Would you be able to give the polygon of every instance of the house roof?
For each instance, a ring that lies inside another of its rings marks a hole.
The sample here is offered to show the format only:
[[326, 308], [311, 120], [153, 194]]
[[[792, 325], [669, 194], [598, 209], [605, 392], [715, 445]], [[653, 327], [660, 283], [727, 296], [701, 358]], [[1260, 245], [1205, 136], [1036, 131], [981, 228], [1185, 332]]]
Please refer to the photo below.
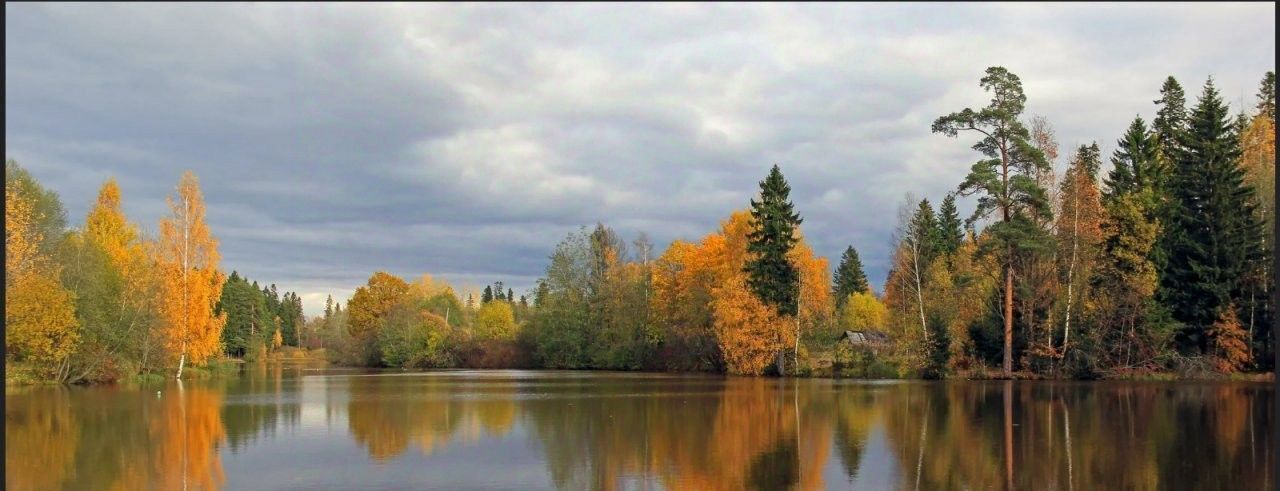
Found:
[[881, 344], [888, 341], [888, 336], [882, 332], [873, 330], [859, 331], [846, 330], [842, 336], [841, 340], [847, 339], [855, 345], [866, 344]]

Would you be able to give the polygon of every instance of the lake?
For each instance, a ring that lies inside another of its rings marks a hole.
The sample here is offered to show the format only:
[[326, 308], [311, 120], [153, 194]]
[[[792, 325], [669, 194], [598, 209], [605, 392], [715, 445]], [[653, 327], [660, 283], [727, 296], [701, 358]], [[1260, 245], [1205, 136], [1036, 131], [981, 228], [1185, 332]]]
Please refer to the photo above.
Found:
[[1047, 490], [1141, 489], [1272, 489], [1277, 481], [1270, 464], [1274, 450], [1274, 390], [1270, 384], [1238, 382], [947, 382], [742, 378], [699, 375], [552, 371], [494, 371], [382, 372], [290, 364], [248, 364], [237, 376], [142, 387], [125, 386], [10, 388], [6, 391], [6, 490], [97, 489], [354, 489], [595, 489], [640, 490], [679, 489], [1024, 489]]

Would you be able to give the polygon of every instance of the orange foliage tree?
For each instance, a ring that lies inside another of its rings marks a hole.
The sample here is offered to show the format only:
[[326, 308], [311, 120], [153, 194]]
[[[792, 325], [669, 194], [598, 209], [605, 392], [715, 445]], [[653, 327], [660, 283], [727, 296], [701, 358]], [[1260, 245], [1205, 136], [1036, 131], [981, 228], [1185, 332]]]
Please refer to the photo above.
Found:
[[[696, 245], [681, 241], [674, 242], [655, 263], [652, 270], [653, 294], [650, 301], [654, 322], [662, 325], [666, 343], [678, 342], [695, 358], [686, 362], [704, 369], [722, 367], [731, 373], [760, 374], [779, 350], [794, 346], [798, 332], [795, 319], [783, 319], [753, 296], [746, 286], [746, 275], [743, 270], [747, 257], [747, 235], [750, 231], [752, 217], [747, 210], [738, 210], [723, 222], [719, 231], [709, 235]], [[801, 278], [800, 317], [802, 326], [818, 327], [829, 323], [831, 306], [827, 259], [814, 256], [812, 249], [801, 239], [789, 256], [799, 269]]]
[[748, 289], [742, 275], [732, 275], [717, 289], [713, 304], [716, 334], [728, 371], [735, 374], [759, 374], [774, 361], [779, 350], [790, 346], [794, 339], [793, 322], [778, 315], [775, 309], [765, 305]]
[[5, 209], [5, 253], [6, 257], [5, 286], [5, 338], [7, 353], [13, 358], [33, 362], [39, 370], [48, 372], [60, 381], [65, 375], [67, 359], [74, 350], [79, 338], [79, 323], [75, 316], [73, 295], [58, 280], [59, 267], [39, 250], [41, 235], [36, 228], [33, 214], [34, 206], [30, 199], [14, 187], [6, 186]]
[[189, 356], [193, 363], [201, 363], [217, 353], [225, 315], [214, 315], [214, 306], [221, 293], [224, 276], [217, 270], [219, 258], [216, 240], [204, 220], [205, 208], [197, 177], [188, 170], [182, 177], [177, 188], [177, 197], [167, 198], [172, 215], [161, 220], [157, 262], [164, 296], [161, 307], [167, 349], [178, 356], [177, 378], [181, 376], [186, 361]]
[[1247, 341], [1248, 335], [1239, 321], [1234, 304], [1229, 304], [1223, 308], [1218, 319], [1210, 328], [1207, 333], [1212, 342], [1213, 350], [1213, 364], [1215, 369], [1223, 373], [1229, 373], [1238, 371], [1244, 368], [1250, 361]]
[[365, 286], [357, 288], [348, 303], [348, 331], [353, 337], [362, 338], [367, 335], [375, 334], [381, 320], [404, 295], [409, 292], [409, 285], [403, 279], [379, 270], [372, 275]]

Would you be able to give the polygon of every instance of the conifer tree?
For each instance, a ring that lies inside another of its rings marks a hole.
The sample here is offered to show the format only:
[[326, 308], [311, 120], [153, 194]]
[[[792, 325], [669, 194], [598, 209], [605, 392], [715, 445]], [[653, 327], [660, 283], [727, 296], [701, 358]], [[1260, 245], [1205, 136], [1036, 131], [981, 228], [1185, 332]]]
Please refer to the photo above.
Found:
[[[749, 258], [743, 268], [747, 275], [747, 287], [764, 305], [773, 309], [779, 316], [794, 318], [797, 332], [795, 350], [798, 355], [799, 331], [798, 309], [800, 286], [800, 271], [787, 257], [798, 241], [798, 228], [802, 221], [789, 200], [790, 186], [775, 163], [766, 179], [760, 182], [760, 200], [751, 199], [752, 230], [747, 234], [747, 250]], [[783, 371], [783, 354], [781, 350], [778, 354], [779, 373]]]
[[1157, 110], [1157, 116], [1153, 122], [1153, 129], [1157, 140], [1167, 158], [1172, 158], [1172, 153], [1179, 145], [1179, 135], [1186, 128], [1186, 105], [1185, 94], [1181, 86], [1174, 77], [1168, 76], [1160, 90], [1161, 98], [1153, 102], [1161, 107]]
[[481, 305], [486, 304], [494, 299], [492, 287], [487, 284], [482, 293], [481, 298]]
[[1257, 96], [1259, 100], [1257, 107], [1260, 116], [1271, 119], [1274, 125], [1275, 119], [1275, 106], [1276, 102], [1275, 83], [1275, 75], [1274, 71], [1267, 71], [1261, 82], [1259, 92]]
[[1047, 171], [1049, 164], [1045, 154], [1030, 142], [1030, 132], [1018, 119], [1025, 107], [1026, 98], [1019, 78], [1002, 67], [989, 67], [980, 84], [983, 89], [993, 93], [991, 104], [977, 111], [968, 108], [939, 118], [932, 125], [933, 132], [955, 137], [961, 131], [975, 131], [984, 137], [973, 147], [986, 157], [973, 164], [970, 173], [958, 189], [959, 195], [981, 194], [971, 222], [988, 216], [993, 212], [999, 212], [999, 221], [988, 228], [993, 239], [987, 243], [997, 249], [1004, 276], [1003, 297], [1004, 345], [1002, 369], [1007, 376], [1012, 371], [1013, 327], [1013, 261], [1016, 252], [1046, 247], [1047, 233], [1036, 225], [1037, 220], [1045, 220], [1052, 215], [1046, 192], [1035, 177]]
[[964, 234], [963, 223], [958, 214], [954, 194], [948, 193], [939, 208], [937, 221], [941, 252], [947, 255], [951, 255], [957, 251], [963, 242]]
[[1188, 129], [1179, 136], [1171, 185], [1171, 210], [1165, 236], [1168, 256], [1161, 275], [1161, 296], [1183, 328], [1178, 334], [1179, 345], [1183, 350], [1207, 353], [1212, 341], [1206, 334], [1223, 309], [1237, 297], [1241, 281], [1252, 262], [1260, 259], [1261, 231], [1254, 212], [1254, 194], [1252, 188], [1245, 184], [1243, 171], [1239, 166], [1240, 149], [1238, 140], [1229, 120], [1228, 110], [1210, 78], [1190, 116]]
[[920, 263], [919, 267], [922, 272], [928, 269], [944, 248], [941, 230], [934, 211], [927, 198], [920, 201], [916, 212], [912, 219], [907, 238], [913, 242]]
[[867, 294], [871, 291], [860, 259], [856, 251], [852, 246], [848, 246], [842, 255], [840, 263], [835, 272], [833, 284], [833, 296], [836, 300], [837, 308], [842, 307], [850, 294], [862, 292]]
[[1104, 181], [1106, 188], [1103, 194], [1105, 200], [1110, 201], [1120, 195], [1143, 190], [1156, 190], [1162, 188], [1163, 183], [1158, 181], [1164, 177], [1164, 170], [1160, 167], [1156, 134], [1147, 129], [1141, 117], [1135, 117], [1123, 137], [1117, 141], [1117, 148], [1113, 153], [1111, 160], [1113, 167]]

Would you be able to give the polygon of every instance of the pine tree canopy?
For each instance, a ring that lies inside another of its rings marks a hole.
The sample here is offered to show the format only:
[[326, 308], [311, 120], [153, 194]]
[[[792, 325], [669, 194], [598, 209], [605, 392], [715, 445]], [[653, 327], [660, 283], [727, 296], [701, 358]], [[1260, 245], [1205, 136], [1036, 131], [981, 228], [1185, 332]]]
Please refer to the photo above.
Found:
[[790, 189], [778, 166], [774, 165], [769, 174], [760, 184], [761, 192], [759, 200], [750, 200], [753, 229], [748, 235], [747, 249], [750, 257], [744, 268], [748, 276], [748, 285], [757, 298], [767, 305], [774, 307], [780, 315], [795, 316], [798, 309], [799, 283], [799, 270], [786, 257], [797, 241], [797, 229], [802, 220], [794, 211], [792, 203], [788, 200]]
[[850, 294], [858, 292], [870, 293], [870, 287], [857, 252], [852, 246], [848, 246], [842, 255], [841, 260], [833, 278], [833, 295], [839, 308]]

